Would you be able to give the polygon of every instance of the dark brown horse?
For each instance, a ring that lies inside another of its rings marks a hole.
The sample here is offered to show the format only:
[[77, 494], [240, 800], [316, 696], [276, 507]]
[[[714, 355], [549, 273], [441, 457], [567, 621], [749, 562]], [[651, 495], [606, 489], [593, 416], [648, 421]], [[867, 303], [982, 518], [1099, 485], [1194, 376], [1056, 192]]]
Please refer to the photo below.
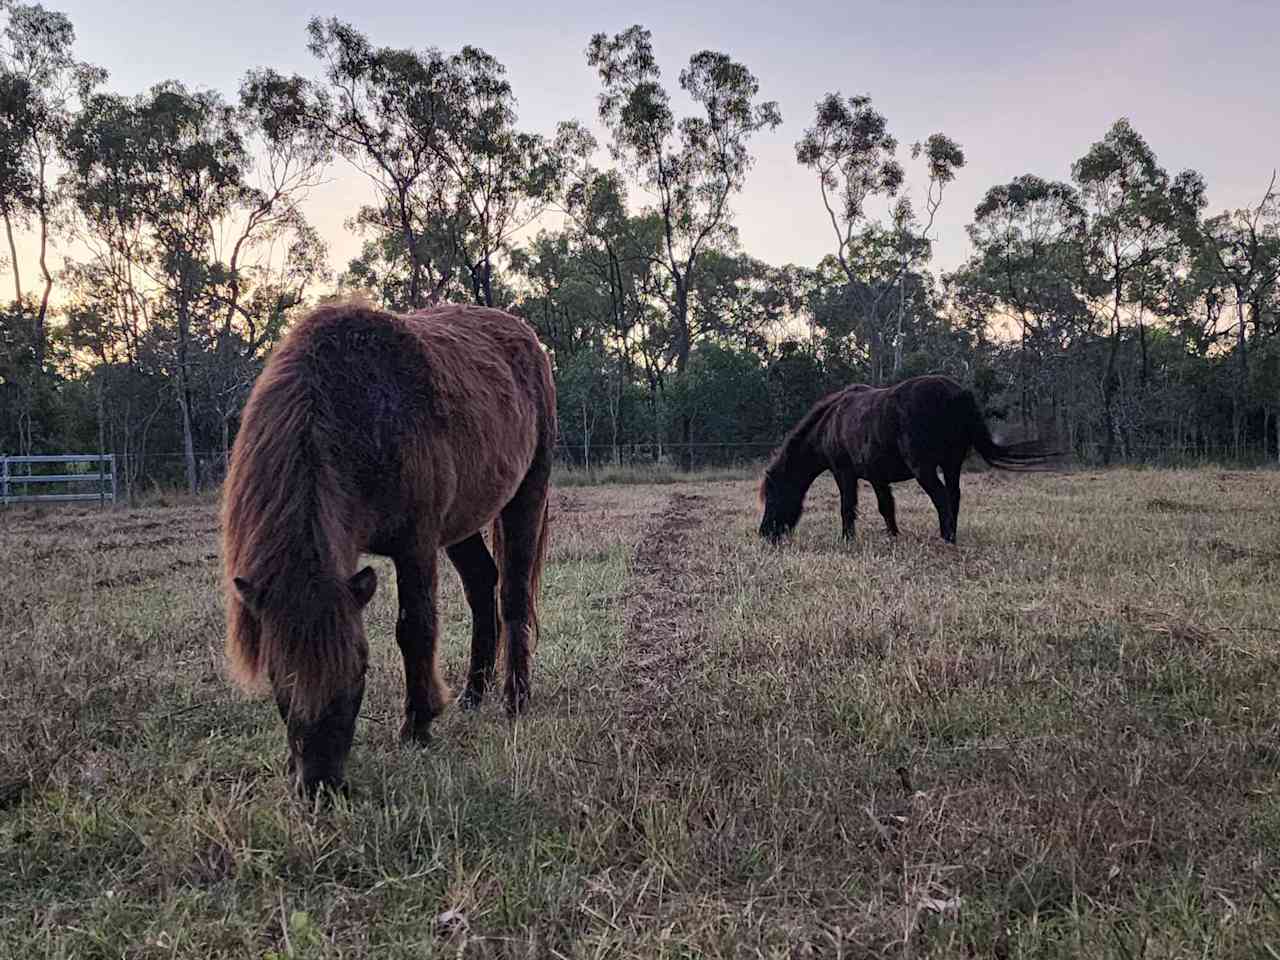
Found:
[[[500, 594], [500, 625], [506, 648], [506, 704], [513, 715], [528, 704], [530, 661], [537, 643], [536, 597], [546, 544], [548, 490], [555, 431], [555, 396], [549, 359], [532, 330], [516, 317], [485, 307], [442, 306], [404, 317], [349, 302], [318, 308], [292, 330], [272, 354], [249, 399], [235, 443], [223, 503], [223, 551], [228, 620], [227, 652], [234, 676], [248, 688], [269, 685], [287, 728], [291, 770], [303, 789], [341, 785], [364, 689], [367, 651], [361, 612], [374, 593], [377, 577], [369, 566], [356, 571], [361, 552], [389, 556], [395, 564], [399, 604], [396, 638], [404, 659], [406, 695], [402, 738], [424, 742], [449, 696], [437, 659], [437, 551], [444, 547], [462, 580], [473, 618], [471, 662], [462, 705], [478, 706], [494, 669], [499, 620], [494, 591]], [[480, 533], [492, 521], [492, 556]]]
[[884, 389], [855, 384], [819, 400], [788, 435], [766, 470], [759, 490], [764, 512], [759, 530], [761, 536], [775, 541], [798, 524], [807, 491], [817, 477], [829, 469], [835, 476], [840, 493], [843, 537], [852, 538], [856, 519], [858, 480], [869, 481], [890, 534], [898, 534], [891, 483], [915, 479], [929, 496], [937, 509], [942, 539], [954, 543], [960, 504], [960, 471], [972, 446], [989, 464], [1004, 469], [1032, 469], [1055, 456], [1034, 442], [1003, 446], [994, 442], [973, 394], [948, 377], [923, 375]]

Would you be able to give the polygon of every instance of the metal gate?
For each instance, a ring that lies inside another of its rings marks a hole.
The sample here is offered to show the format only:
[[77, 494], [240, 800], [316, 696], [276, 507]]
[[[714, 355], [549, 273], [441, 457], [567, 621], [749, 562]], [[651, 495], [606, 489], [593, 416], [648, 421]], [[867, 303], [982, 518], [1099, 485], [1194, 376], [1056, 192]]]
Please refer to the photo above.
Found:
[[[0, 456], [0, 505], [35, 502], [78, 501], [98, 501], [101, 506], [116, 499], [115, 455], [87, 455], [65, 454], [64, 455]], [[60, 470], [60, 472], [43, 472], [47, 470]]]

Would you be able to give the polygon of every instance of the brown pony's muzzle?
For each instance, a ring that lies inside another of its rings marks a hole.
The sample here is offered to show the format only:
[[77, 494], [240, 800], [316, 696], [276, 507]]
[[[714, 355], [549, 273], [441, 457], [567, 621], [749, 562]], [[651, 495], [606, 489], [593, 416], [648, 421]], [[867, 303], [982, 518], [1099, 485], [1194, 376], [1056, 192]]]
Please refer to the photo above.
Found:
[[305, 720], [290, 715], [287, 702], [277, 695], [277, 706], [286, 725], [289, 753], [288, 770], [296, 792], [311, 799], [323, 788], [345, 793], [345, 765], [353, 742], [355, 726], [364, 694], [364, 681], [361, 677], [356, 686], [334, 698], [316, 718]]

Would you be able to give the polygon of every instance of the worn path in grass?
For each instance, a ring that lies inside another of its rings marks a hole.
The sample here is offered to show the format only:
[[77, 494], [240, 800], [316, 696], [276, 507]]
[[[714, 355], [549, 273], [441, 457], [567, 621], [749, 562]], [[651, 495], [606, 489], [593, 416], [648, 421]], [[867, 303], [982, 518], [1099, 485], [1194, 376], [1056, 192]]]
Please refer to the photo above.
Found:
[[660, 736], [669, 731], [679, 736], [684, 703], [695, 693], [684, 689], [690, 677], [689, 667], [706, 630], [701, 614], [726, 587], [706, 549], [728, 511], [714, 509], [712, 500], [704, 493], [672, 492], [643, 532], [634, 550], [624, 598], [625, 631], [622, 670], [628, 685], [621, 692], [620, 712], [634, 736]]

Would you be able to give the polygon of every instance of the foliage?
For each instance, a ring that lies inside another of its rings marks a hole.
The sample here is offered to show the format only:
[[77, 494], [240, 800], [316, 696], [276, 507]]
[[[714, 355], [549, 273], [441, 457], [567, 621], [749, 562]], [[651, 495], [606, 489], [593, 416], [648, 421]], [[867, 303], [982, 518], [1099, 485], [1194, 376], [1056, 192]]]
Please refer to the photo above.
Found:
[[[451, 51], [382, 46], [348, 22], [315, 18], [306, 30], [314, 76], [249, 69], [235, 98], [170, 80], [132, 97], [106, 89], [104, 72], [76, 59], [71, 20], [44, 7], [0, 0], [0, 213], [9, 249], [1, 264], [15, 296], [3, 313], [0, 443], [24, 453], [101, 444], [128, 458], [127, 492], [183, 474], [189, 489], [216, 478], [231, 445], [240, 408], [264, 358], [298, 312], [330, 293], [327, 245], [303, 215], [309, 194], [335, 162], [367, 174], [375, 200], [349, 212], [364, 247], [340, 274], [339, 292], [360, 291], [397, 310], [449, 299], [502, 306], [527, 319], [548, 347], [561, 387], [561, 444], [574, 461], [731, 462], [776, 441], [815, 399], [850, 382], [890, 383], [918, 373], [946, 373], [972, 386], [1005, 431], [1045, 437], [1089, 460], [1280, 456], [1274, 338], [1280, 330], [1280, 202], [1273, 178], [1255, 206], [1207, 214], [1203, 179], [1193, 171], [1170, 175], [1131, 123], [1120, 119], [1076, 160], [1069, 183], [1027, 173], [988, 189], [967, 227], [974, 254], [955, 272], [939, 277], [930, 266], [937, 210], [966, 159], [957, 141], [938, 132], [904, 148], [869, 95], [824, 94], [796, 146], [796, 161], [815, 176], [835, 243], [818, 264], [766, 264], [739, 247], [732, 202], [747, 187], [755, 140], [782, 122], [749, 68], [722, 51], [694, 51], [673, 84], [664, 81], [650, 31], [641, 26], [589, 38], [585, 60], [600, 81], [596, 112], [607, 133], [607, 151], [575, 120], [538, 134], [520, 128], [516, 92], [501, 61], [473, 44]], [[25, 233], [35, 240], [43, 291], [35, 297], [15, 241]], [[60, 270], [43, 256], [53, 239], [70, 244]]]

